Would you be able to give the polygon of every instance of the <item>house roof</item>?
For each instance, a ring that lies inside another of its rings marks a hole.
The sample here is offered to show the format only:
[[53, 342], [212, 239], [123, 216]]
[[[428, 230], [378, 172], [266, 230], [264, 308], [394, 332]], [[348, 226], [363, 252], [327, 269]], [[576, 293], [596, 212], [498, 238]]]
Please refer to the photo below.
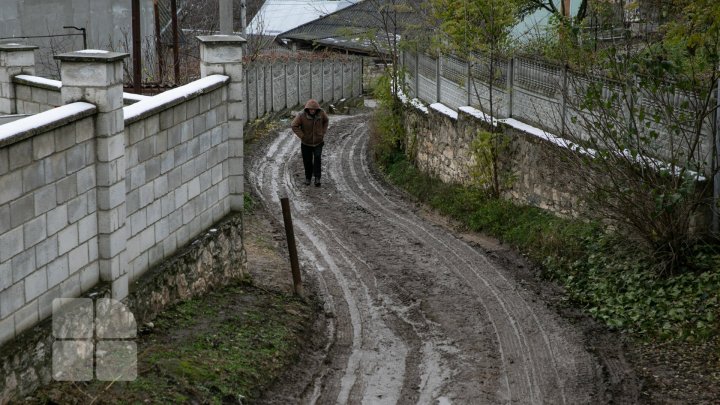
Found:
[[248, 34], [276, 35], [340, 10], [352, 5], [358, 0], [267, 0], [257, 14], [247, 26]]
[[370, 54], [387, 52], [387, 32], [394, 33], [399, 36], [411, 23], [417, 19], [413, 9], [410, 5], [413, 0], [362, 0], [353, 5], [280, 34], [278, 38], [284, 40], [292, 40], [312, 46], [320, 46]]

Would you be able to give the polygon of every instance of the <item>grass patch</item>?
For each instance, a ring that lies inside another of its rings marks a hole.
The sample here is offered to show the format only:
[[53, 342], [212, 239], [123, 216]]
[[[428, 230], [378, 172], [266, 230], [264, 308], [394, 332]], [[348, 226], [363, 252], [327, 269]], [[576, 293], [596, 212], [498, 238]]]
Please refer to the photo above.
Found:
[[243, 403], [256, 400], [264, 389], [268, 388], [289, 365], [295, 362], [310, 327], [313, 310], [311, 304], [291, 296], [264, 291], [245, 284], [238, 284], [180, 304], [165, 312], [155, 322], [154, 332], [142, 337], [138, 345], [138, 379], [132, 382], [110, 384], [98, 381], [70, 384], [54, 383], [36, 394], [39, 403], [54, 401], [60, 403], [89, 402], [95, 397], [103, 403], [171, 403], [184, 402], [218, 404], [229, 402], [236, 403], [241, 398]]

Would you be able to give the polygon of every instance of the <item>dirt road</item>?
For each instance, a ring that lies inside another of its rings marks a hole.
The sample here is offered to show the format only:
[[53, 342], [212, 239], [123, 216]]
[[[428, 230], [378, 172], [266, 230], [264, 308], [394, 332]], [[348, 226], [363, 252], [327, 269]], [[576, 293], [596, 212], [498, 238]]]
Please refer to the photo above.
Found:
[[305, 186], [298, 139], [285, 129], [257, 149], [248, 170], [248, 181], [272, 214], [281, 221], [279, 197], [290, 197], [296, 235], [305, 278], [316, 284], [325, 303], [327, 343], [320, 355], [324, 357], [302, 392], [277, 394], [296, 397], [303, 403], [431, 404], [494, 404], [498, 403], [559, 404], [601, 403], [608, 401], [608, 372], [597, 358], [586, 350], [582, 332], [558, 315], [535, 293], [524, 288], [509, 271], [446, 229], [419, 217], [414, 206], [374, 176], [367, 160], [368, 116], [333, 116], [324, 153], [323, 187]]

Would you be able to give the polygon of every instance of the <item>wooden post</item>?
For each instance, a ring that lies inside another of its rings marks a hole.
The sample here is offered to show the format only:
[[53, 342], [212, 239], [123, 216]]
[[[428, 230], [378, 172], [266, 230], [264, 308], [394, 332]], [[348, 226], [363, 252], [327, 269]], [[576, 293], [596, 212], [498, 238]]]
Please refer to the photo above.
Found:
[[303, 289], [298, 259], [291, 214], [288, 197], [281, 198], [281, 203], [286, 234], [289, 252], [293, 282], [294, 291], [295, 295], [302, 296], [303, 294]]

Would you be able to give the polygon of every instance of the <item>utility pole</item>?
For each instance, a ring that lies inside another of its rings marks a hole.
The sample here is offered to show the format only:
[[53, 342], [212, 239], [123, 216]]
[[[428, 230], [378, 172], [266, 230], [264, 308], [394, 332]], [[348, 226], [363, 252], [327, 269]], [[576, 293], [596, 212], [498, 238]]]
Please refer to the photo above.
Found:
[[137, 94], [141, 94], [141, 84], [142, 78], [141, 69], [142, 71], [141, 62], [141, 35], [140, 12], [140, 4], [139, 0], [132, 0], [131, 6], [132, 22], [132, 37], [133, 69], [133, 82], [134, 92]]
[[233, 0], [219, 0], [219, 11], [220, 29], [220, 33], [224, 35], [229, 35], [233, 34]]
[[247, 39], [247, 1], [245, 0], [241, 0], [241, 24], [242, 34], [243, 38]]

